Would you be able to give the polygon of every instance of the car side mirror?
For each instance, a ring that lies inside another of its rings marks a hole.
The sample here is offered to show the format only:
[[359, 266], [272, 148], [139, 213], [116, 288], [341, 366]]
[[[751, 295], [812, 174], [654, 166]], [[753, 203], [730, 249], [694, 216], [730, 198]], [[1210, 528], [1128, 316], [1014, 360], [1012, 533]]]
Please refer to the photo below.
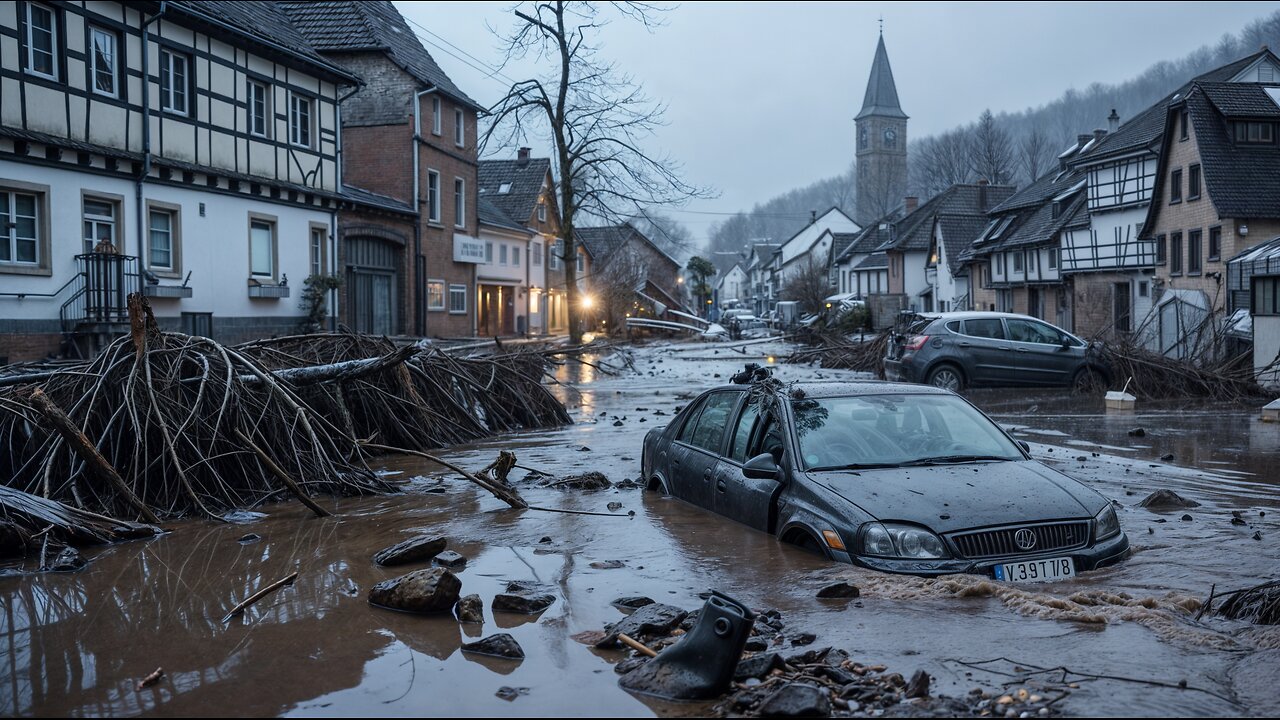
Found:
[[1030, 454], [1031, 450], [1030, 446], [1028, 442], [1023, 440], [1017, 440], [1018, 444], [1026, 453]]
[[779, 467], [772, 454], [768, 453], [762, 453], [748, 460], [743, 467], [743, 472], [746, 477], [752, 479], [777, 479], [778, 475]]

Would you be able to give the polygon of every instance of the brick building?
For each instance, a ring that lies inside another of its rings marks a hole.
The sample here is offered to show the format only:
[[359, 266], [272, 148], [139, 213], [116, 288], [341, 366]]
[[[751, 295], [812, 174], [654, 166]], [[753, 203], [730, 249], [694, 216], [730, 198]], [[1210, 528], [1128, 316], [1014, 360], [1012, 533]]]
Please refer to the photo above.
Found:
[[[626, 223], [619, 225], [576, 229], [577, 240], [586, 251], [590, 264], [579, 277], [586, 278], [588, 297], [599, 298], [606, 307], [601, 310], [607, 325], [614, 327], [622, 324], [623, 318], [614, 316], [629, 303], [661, 315], [658, 303], [669, 309], [682, 309], [680, 281], [681, 265], [632, 225]], [[612, 302], [607, 302], [606, 296], [612, 297]]]
[[395, 255], [402, 272], [387, 280], [381, 267], [376, 279], [343, 285], [354, 317], [384, 318], [397, 306], [409, 309], [395, 324], [410, 334], [436, 337], [471, 336], [476, 328], [477, 265], [484, 262], [484, 245], [479, 239], [477, 164], [477, 114], [482, 108], [458, 88], [438, 66], [391, 2], [320, 1], [316, 2], [285, 2], [279, 3], [308, 40], [324, 57], [361, 78], [363, 85], [341, 102], [343, 182], [401, 202], [418, 214], [412, 233], [402, 240], [384, 231], [357, 234], [356, 229], [367, 224], [364, 217], [338, 218], [354, 229], [345, 235], [363, 247], [344, 256], [352, 264], [342, 269], [347, 276], [362, 274], [361, 260], [372, 257], [384, 263]]
[[1163, 142], [1150, 206], [1142, 235], [1154, 240], [1156, 260], [1154, 309], [1144, 323], [1144, 338], [1150, 347], [1167, 354], [1184, 355], [1200, 351], [1206, 328], [1217, 322], [1228, 307], [1225, 261], [1280, 234], [1280, 99], [1280, 65], [1269, 52], [1258, 63], [1267, 67], [1245, 82], [1194, 81], [1184, 96], [1168, 107]]

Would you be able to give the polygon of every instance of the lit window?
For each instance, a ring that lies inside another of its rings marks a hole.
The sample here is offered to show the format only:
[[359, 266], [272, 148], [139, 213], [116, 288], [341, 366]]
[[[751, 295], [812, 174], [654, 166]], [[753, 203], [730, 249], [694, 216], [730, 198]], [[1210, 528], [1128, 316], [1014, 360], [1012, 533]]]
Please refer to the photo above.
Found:
[[189, 71], [189, 61], [187, 56], [162, 48], [160, 56], [160, 99], [162, 109], [169, 112], [186, 115], [189, 111], [188, 93]]
[[154, 269], [169, 270], [174, 270], [173, 223], [173, 214], [169, 212], [160, 210], [149, 210], [149, 232], [148, 255], [149, 267]]
[[32, 73], [46, 76], [57, 80], [57, 71], [56, 58], [59, 53], [57, 45], [57, 17], [53, 10], [35, 3], [27, 3], [26, 21], [27, 29], [27, 70]]
[[27, 264], [37, 265], [39, 261], [37, 198], [34, 194], [0, 191], [0, 263]]
[[117, 93], [117, 72], [116, 67], [117, 49], [117, 36], [113, 33], [97, 27], [90, 27], [90, 33], [91, 51], [89, 57], [93, 91], [96, 93], [115, 97]]
[[261, 220], [253, 220], [251, 224], [250, 241], [250, 272], [253, 277], [260, 277], [273, 278], [275, 273], [274, 263], [275, 259], [274, 245], [275, 241], [275, 227], [273, 223]]
[[298, 95], [290, 95], [290, 140], [292, 144], [308, 148], [312, 147], [312, 101], [308, 98]]
[[267, 86], [262, 83], [250, 81], [248, 85], [248, 94], [249, 130], [251, 134], [264, 137], [268, 136], [270, 110], [268, 90]]
[[449, 286], [449, 312], [452, 314], [465, 314], [467, 311], [467, 291], [465, 285], [454, 284]]
[[443, 311], [445, 308], [445, 282], [442, 280], [429, 280], [427, 283], [427, 309], [434, 311]]

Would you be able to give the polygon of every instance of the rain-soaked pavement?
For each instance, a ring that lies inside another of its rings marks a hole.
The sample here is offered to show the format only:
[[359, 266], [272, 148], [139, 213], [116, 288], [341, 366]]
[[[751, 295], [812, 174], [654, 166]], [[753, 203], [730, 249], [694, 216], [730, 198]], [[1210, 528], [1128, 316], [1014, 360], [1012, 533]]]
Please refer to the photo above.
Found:
[[[1166, 683], [1168, 688], [1115, 680], [1082, 681], [1059, 706], [1067, 713], [1097, 715], [1274, 715], [1280, 711], [1280, 629], [1205, 617], [1192, 611], [1210, 591], [1248, 587], [1280, 575], [1280, 426], [1261, 423], [1255, 408], [1197, 403], [1143, 404], [1135, 415], [1107, 415], [1098, 401], [1036, 391], [979, 391], [970, 397], [1032, 446], [1034, 455], [1124, 504], [1119, 516], [1136, 552], [1122, 564], [1051, 585], [1007, 586], [974, 575], [926, 579], [882, 575], [833, 564], [686, 503], [637, 489], [588, 492], [520, 488], [535, 505], [604, 512], [609, 502], [623, 503], [619, 518], [513, 510], [477, 488], [417, 459], [391, 459], [385, 467], [414, 480], [404, 495], [323, 501], [335, 516], [318, 520], [294, 503], [259, 508], [267, 517], [247, 524], [173, 523], [169, 535], [89, 552], [92, 563], [82, 572], [0, 578], [0, 715], [642, 715], [696, 714], [700, 707], [670, 705], [622, 692], [612, 669], [622, 653], [594, 650], [570, 638], [621, 617], [610, 601], [637, 594], [689, 609], [701, 606], [698, 594], [714, 587], [758, 608], [778, 608], [790, 630], [806, 630], [857, 659], [909, 675], [919, 667], [934, 675], [934, 691], [959, 696], [976, 686], [998, 688], [1008, 678], [963, 664], [1007, 657], [989, 668], [1052, 667]], [[598, 469], [614, 481], [637, 477], [641, 438], [699, 391], [723, 381], [743, 363], [783, 349], [749, 346], [750, 357], [716, 346], [673, 345], [644, 348], [634, 355], [638, 372], [613, 377], [576, 363], [561, 370], [576, 425], [558, 430], [503, 436], [441, 453], [468, 468], [484, 467], [502, 448], [516, 451], [521, 464], [560, 474]], [[414, 616], [373, 608], [365, 600], [372, 584], [401, 573], [372, 565], [370, 555], [418, 530], [444, 535], [470, 562], [459, 572], [464, 592], [485, 598], [485, 626], [461, 626], [451, 617]], [[493, 615], [489, 603], [508, 580], [534, 580], [554, 586], [558, 601], [539, 616]], [[526, 651], [522, 662], [464, 656], [459, 644], [497, 632], [509, 632]], [[1203, 503], [1191, 510], [1157, 515], [1135, 505], [1159, 487]], [[296, 569], [299, 579], [227, 624], [221, 619], [236, 602]], [[814, 592], [836, 578], [848, 579], [863, 590], [854, 604], [817, 600]], [[781, 379], [853, 377], [851, 373], [782, 365]], [[168, 677], [144, 691], [135, 684], [159, 666]], [[529, 689], [511, 702], [494, 695], [501, 686]], [[591, 563], [612, 560], [624, 567], [598, 570]], [[1247, 526], [1230, 524], [1232, 510], [1240, 510]], [[249, 532], [262, 539], [238, 543]]]

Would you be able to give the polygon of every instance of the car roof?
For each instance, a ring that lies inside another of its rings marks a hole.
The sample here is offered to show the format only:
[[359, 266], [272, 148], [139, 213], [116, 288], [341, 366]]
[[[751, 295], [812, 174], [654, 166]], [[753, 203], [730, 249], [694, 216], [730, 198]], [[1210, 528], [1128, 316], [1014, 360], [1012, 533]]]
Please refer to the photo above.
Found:
[[[806, 381], [787, 384], [783, 387], [789, 394], [798, 389], [803, 391], [805, 396], [818, 398], [894, 394], [904, 394], [951, 395], [950, 391], [932, 386], [910, 383], [879, 381]], [[713, 388], [717, 390], [749, 390], [751, 385], [734, 384]]]
[[936, 320], [973, 319], [994, 318], [1025, 319], [1041, 322], [1048, 322], [1032, 316], [1023, 314], [1004, 312], [981, 311], [956, 311], [941, 313], [919, 313], [920, 317], [927, 319]]

